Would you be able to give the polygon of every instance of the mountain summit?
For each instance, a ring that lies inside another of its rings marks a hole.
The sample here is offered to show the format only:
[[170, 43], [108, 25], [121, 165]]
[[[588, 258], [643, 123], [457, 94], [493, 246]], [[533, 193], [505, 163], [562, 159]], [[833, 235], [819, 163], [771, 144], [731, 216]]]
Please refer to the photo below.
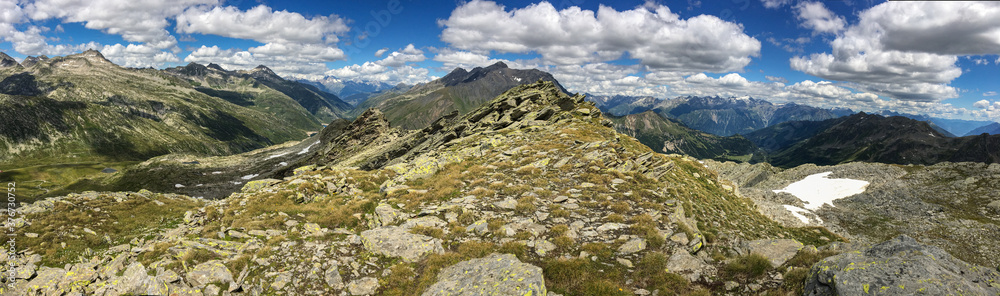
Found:
[[532, 83], [540, 80], [552, 82], [559, 91], [566, 93], [565, 89], [548, 73], [535, 69], [522, 70], [508, 68], [506, 64], [499, 62], [487, 67], [477, 67], [469, 71], [459, 68], [439, 79], [414, 87], [403, 93], [389, 93], [368, 99], [360, 104], [352, 114], [357, 114], [369, 108], [377, 108], [384, 112], [389, 121], [397, 126], [408, 129], [421, 129], [438, 118], [454, 111], [465, 114], [515, 86]]

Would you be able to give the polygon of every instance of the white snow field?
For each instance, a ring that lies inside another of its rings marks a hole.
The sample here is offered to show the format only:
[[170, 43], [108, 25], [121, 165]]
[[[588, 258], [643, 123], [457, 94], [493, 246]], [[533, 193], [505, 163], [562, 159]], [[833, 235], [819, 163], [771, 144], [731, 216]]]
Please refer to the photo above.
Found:
[[813, 211], [819, 209], [824, 203], [834, 207], [832, 201], [864, 192], [869, 184], [867, 181], [850, 179], [832, 179], [827, 177], [833, 172], [825, 172], [807, 176], [802, 180], [789, 184], [786, 188], [779, 190], [772, 190], [776, 193], [785, 192], [791, 194], [804, 202], [805, 209], [789, 205], [783, 206], [795, 216], [808, 225], [809, 219], [800, 213], [807, 209]]

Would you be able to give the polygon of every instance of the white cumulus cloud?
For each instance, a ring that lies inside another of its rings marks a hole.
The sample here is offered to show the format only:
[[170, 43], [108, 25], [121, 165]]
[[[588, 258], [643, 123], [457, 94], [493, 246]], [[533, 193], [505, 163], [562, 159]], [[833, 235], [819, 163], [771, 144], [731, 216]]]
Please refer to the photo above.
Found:
[[795, 6], [796, 16], [801, 22], [802, 26], [813, 30], [814, 34], [821, 33], [831, 33], [836, 34], [843, 30], [846, 25], [846, 20], [842, 17], [837, 15], [831, 11], [821, 2], [801, 2]]
[[956, 64], [959, 55], [1000, 54], [1000, 2], [888, 2], [873, 7], [860, 13], [858, 23], [849, 27], [831, 42], [832, 53], [821, 53], [794, 57], [789, 61], [793, 69], [826, 79], [854, 82], [858, 87], [867, 91], [903, 100], [922, 102], [931, 102], [958, 97], [959, 90], [947, 84], [962, 74], [962, 70]]
[[389, 67], [399, 67], [409, 63], [421, 62], [426, 59], [422, 50], [415, 48], [414, 44], [410, 44], [398, 51], [395, 51], [387, 55], [384, 59], [377, 61], [378, 64]]
[[458, 49], [484, 54], [493, 51], [505, 53], [538, 53], [545, 63], [560, 65], [575, 65], [592, 62], [604, 62], [618, 59], [627, 53], [644, 65], [658, 69], [692, 73], [705, 71], [712, 72], [740, 71], [751, 61], [751, 57], [759, 56], [760, 42], [744, 33], [741, 25], [725, 21], [714, 16], [703, 15], [682, 19], [666, 6], [649, 3], [631, 10], [621, 11], [602, 5], [597, 11], [585, 10], [575, 6], [559, 10], [547, 1], [521, 8], [508, 10], [503, 6], [491, 1], [474, 0], [457, 7], [447, 19], [438, 22], [444, 28], [440, 39]]

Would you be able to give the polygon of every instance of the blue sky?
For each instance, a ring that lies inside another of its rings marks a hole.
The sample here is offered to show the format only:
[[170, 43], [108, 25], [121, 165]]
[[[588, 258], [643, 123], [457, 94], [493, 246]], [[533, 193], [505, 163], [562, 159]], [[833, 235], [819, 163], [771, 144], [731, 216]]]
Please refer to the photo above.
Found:
[[228, 69], [247, 69], [263, 63], [283, 76], [316, 80], [341, 79], [414, 84], [440, 77], [455, 67], [476, 67], [502, 61], [515, 68], [535, 68], [550, 72], [572, 91], [599, 94], [649, 95], [662, 98], [692, 95], [749, 96], [775, 101], [872, 111], [883, 109], [953, 118], [1000, 120], [1000, 12], [1000, 4], [989, 2], [976, 3], [849, 1], [742, 0], [714, 1], [596, 1], [592, 0], [516, 1], [294, 1], [144, 0], [0, 0], [0, 50], [18, 59], [31, 55], [63, 56], [94, 47], [121, 66], [166, 68], [194, 62], [219, 64]]

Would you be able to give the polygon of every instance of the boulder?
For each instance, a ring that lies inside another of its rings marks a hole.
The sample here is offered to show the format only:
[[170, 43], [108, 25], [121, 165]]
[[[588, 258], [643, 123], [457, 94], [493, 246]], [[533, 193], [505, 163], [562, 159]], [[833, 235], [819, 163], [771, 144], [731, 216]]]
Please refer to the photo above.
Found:
[[618, 248], [618, 254], [630, 254], [641, 251], [646, 249], [647, 244], [645, 239], [640, 238], [636, 238], [628, 241]]
[[940, 248], [922, 244], [907, 236], [903, 235], [873, 246], [869, 249], [861, 252], [850, 252], [826, 258], [812, 266], [804, 290], [804, 295], [857, 295], [868, 294], [891, 295], [1000, 295], [1000, 274], [995, 269], [972, 265], [955, 258]]
[[230, 271], [221, 261], [216, 260], [212, 260], [197, 265], [188, 272], [186, 279], [193, 287], [201, 287], [214, 282], [229, 284], [229, 292], [235, 290], [236, 286], [232, 275]]
[[362, 243], [368, 251], [392, 257], [400, 257], [407, 262], [414, 262], [418, 261], [425, 255], [431, 253], [444, 253], [441, 240], [436, 238], [418, 234], [409, 233], [406, 229], [399, 227], [392, 226], [363, 231], [361, 234]]
[[793, 257], [805, 246], [801, 243], [792, 239], [761, 239], [747, 242], [739, 249], [742, 255], [747, 255], [751, 253], [756, 253], [764, 256], [769, 259], [774, 267], [780, 266]]
[[353, 281], [348, 284], [348, 291], [352, 295], [374, 295], [379, 286], [378, 280], [372, 277], [365, 277], [360, 279]]
[[514, 255], [494, 253], [482, 258], [467, 260], [445, 268], [438, 275], [438, 281], [421, 294], [427, 296], [454, 295], [547, 295], [541, 268], [525, 263], [520, 262]]
[[701, 259], [692, 255], [688, 252], [680, 249], [677, 249], [669, 258], [666, 265], [666, 272], [676, 273], [687, 279], [689, 281], [695, 282], [704, 275], [708, 275], [714, 273], [714, 267], [707, 264]]
[[402, 212], [398, 210], [387, 204], [379, 204], [375, 209], [375, 219], [372, 223], [374, 227], [385, 226], [389, 226], [394, 224], [399, 221], [406, 217], [404, 217]]

